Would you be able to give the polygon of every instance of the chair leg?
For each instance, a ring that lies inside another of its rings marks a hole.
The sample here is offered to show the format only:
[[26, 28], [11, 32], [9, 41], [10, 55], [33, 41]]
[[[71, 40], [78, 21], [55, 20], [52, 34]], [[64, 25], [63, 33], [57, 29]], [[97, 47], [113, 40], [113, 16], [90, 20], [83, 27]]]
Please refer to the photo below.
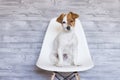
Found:
[[54, 80], [55, 76], [55, 73], [53, 73], [51, 77], [51, 80]]
[[80, 78], [79, 73], [75, 73], [75, 76], [76, 80], [80, 80]]

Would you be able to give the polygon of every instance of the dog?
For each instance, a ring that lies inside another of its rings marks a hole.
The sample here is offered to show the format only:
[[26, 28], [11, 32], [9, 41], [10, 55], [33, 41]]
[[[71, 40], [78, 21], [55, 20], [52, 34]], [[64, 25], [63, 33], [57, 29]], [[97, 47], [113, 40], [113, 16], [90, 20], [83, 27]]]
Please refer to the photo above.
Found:
[[76, 63], [77, 58], [76, 60], [76, 58], [78, 54], [78, 41], [77, 37], [75, 33], [75, 29], [74, 31], [76, 19], [77, 18], [80, 16], [78, 14], [71, 12], [67, 13], [69, 14], [61, 14], [56, 20], [57, 22], [61, 24], [62, 30], [56, 37], [54, 41], [53, 46], [52, 53], [50, 54], [51, 60], [52, 61], [54, 65], [59, 66], [73, 65], [77, 65], [75, 66], [80, 65]]

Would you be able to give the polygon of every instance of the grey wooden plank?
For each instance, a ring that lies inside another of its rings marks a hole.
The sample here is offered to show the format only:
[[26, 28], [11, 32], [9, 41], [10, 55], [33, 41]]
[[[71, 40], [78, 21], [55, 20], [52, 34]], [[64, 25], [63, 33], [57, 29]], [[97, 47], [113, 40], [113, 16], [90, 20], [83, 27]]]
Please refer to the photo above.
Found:
[[91, 54], [95, 64], [94, 68], [88, 71], [82, 72], [80, 72], [81, 78], [81, 80], [119, 80], [120, 78], [119, 73], [120, 75], [120, 69], [119, 71], [120, 65], [119, 66], [120, 57], [120, 24], [120, 0], [66, 0], [56, 0], [56, 4], [53, 3], [53, 0], [0, 0], [0, 80], [46, 80], [50, 79], [51, 72], [45, 71], [38, 68], [35, 65], [39, 55], [44, 37], [49, 21], [54, 17], [58, 16], [62, 13], [71, 11], [76, 12], [80, 15], [79, 19], [80, 19], [84, 29], [88, 42]]

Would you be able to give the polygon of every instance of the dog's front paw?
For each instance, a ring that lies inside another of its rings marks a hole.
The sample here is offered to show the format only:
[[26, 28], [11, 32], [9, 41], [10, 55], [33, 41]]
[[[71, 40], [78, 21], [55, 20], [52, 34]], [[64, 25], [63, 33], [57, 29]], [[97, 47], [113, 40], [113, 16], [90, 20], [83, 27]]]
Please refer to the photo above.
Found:
[[64, 65], [61, 63], [57, 63], [56, 66], [61, 67]]
[[74, 66], [82, 66], [79, 64], [74, 64]]
[[73, 64], [75, 66], [80, 66], [79, 62], [78, 64], [77, 61], [74, 61]]
[[74, 63], [74, 66], [80, 66], [80, 64], [76, 63]]

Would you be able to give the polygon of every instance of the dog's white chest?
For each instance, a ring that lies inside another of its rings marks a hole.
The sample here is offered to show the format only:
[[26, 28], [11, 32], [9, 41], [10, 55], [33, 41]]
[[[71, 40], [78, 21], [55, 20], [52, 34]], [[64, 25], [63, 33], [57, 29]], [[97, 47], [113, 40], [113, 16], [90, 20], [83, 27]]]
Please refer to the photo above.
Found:
[[73, 38], [74, 38], [72, 33], [66, 33], [68, 34], [62, 33], [63, 34], [59, 35], [59, 42], [61, 46], [65, 47], [72, 46], [73, 42]]

